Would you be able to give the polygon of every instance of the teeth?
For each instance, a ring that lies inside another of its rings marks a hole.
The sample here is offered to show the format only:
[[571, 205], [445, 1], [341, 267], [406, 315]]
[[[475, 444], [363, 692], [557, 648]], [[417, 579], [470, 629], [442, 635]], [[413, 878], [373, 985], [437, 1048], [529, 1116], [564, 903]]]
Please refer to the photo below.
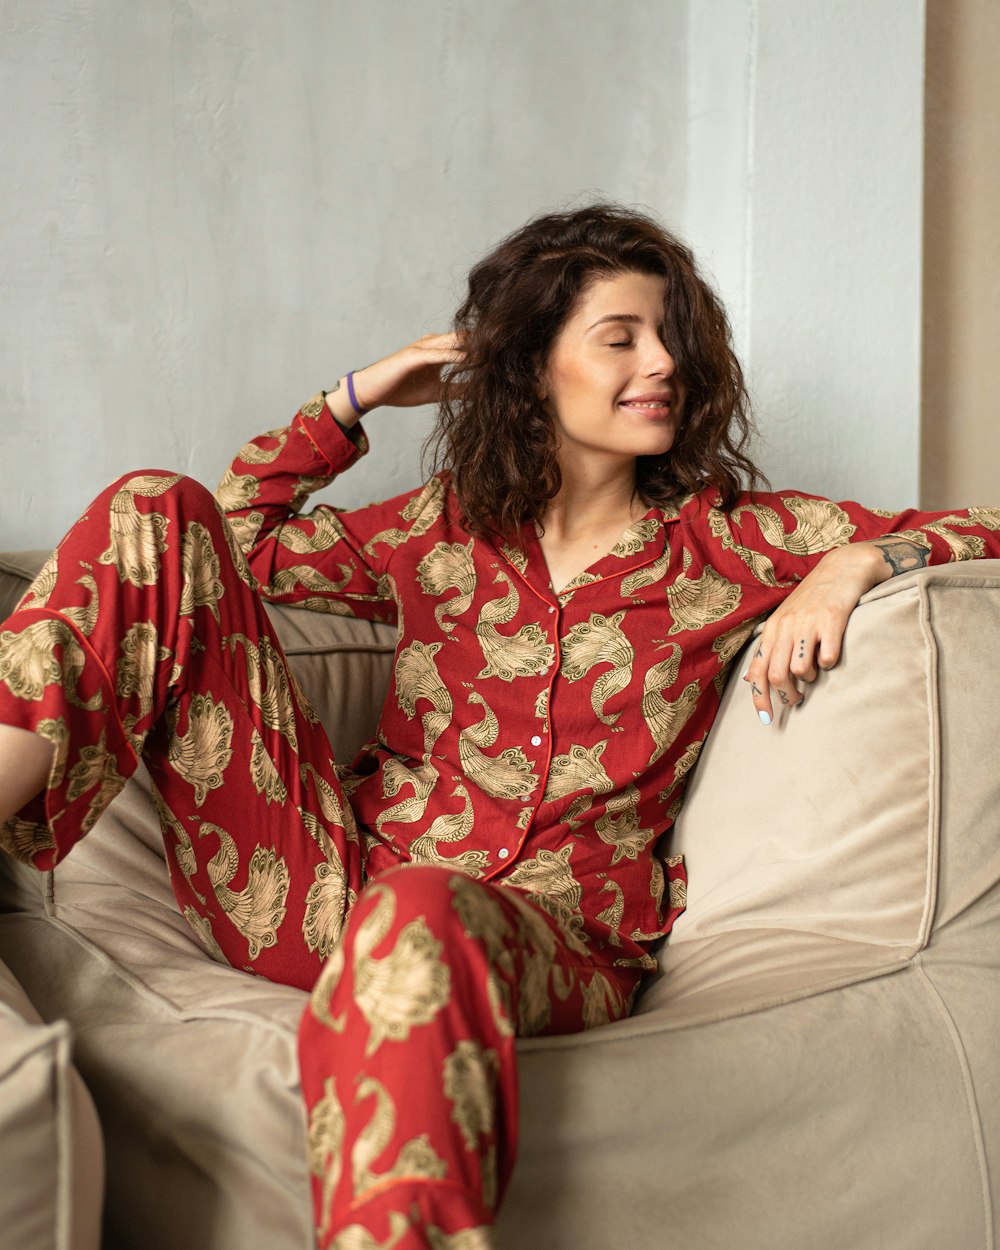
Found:
[[639, 408], [643, 408], [656, 409], [667, 406], [667, 400], [661, 401], [653, 401], [649, 402], [645, 401], [638, 402], [634, 401], [625, 401], [625, 406], [629, 406]]

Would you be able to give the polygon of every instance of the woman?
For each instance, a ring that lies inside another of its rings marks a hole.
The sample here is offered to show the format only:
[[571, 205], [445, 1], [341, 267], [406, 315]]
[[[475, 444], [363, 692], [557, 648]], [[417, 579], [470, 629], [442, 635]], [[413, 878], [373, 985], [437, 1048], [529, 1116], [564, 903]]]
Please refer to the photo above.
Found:
[[[161, 471], [129, 475], [105, 492], [71, 531], [0, 634], [0, 802], [5, 849], [48, 868], [89, 829], [143, 754], [154, 784], [180, 907], [214, 956], [273, 979], [314, 989], [300, 1043], [319, 1242], [336, 1246], [486, 1246], [517, 1145], [514, 1036], [580, 1030], [625, 1016], [657, 942], [685, 905], [684, 866], [659, 851], [714, 715], [729, 667], [759, 620], [769, 617], [745, 677], [762, 724], [837, 658], [845, 623], [859, 596], [882, 579], [930, 561], [998, 553], [996, 512], [886, 514], [796, 494], [749, 494], [748, 403], [724, 313], [683, 246], [647, 217], [598, 205], [529, 222], [474, 268], [453, 334], [431, 335], [352, 375], [304, 405], [289, 426], [255, 438], [240, 451], [217, 493], [228, 523], [197, 484]], [[376, 739], [350, 768], [331, 760], [328, 741], [287, 670], [260, 599], [397, 623], [395, 671]], [[368, 448], [358, 422], [367, 410], [441, 402], [436, 444], [441, 470], [422, 488], [354, 512], [297, 509]]]

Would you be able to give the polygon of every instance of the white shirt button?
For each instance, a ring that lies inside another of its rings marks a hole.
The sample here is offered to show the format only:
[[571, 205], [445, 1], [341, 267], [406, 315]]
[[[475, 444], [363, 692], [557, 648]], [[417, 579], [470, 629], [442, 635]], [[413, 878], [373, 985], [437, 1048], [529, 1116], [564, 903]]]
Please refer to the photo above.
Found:
[[538, 747], [542, 742], [542, 738], [538, 735], [533, 735], [530, 741], [532, 745]]
[[548, 611], [551, 615], [556, 610], [554, 606], [549, 606]]
[[509, 850], [506, 848], [500, 848], [498, 851], [498, 858], [502, 859], [506, 859], [509, 855]]
[[522, 802], [526, 802], [530, 801], [530, 796], [527, 794], [523, 794], [519, 797]]

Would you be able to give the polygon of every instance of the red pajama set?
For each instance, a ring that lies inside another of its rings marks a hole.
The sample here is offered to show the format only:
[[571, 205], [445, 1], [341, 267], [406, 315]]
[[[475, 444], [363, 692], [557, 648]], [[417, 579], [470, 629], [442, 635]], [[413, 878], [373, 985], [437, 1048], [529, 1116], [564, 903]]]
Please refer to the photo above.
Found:
[[[177, 902], [206, 949], [234, 967], [313, 991], [299, 1037], [317, 1228], [322, 1247], [488, 1247], [490, 1223], [512, 1172], [517, 1135], [516, 1037], [587, 1029], [625, 1016], [642, 975], [656, 967], [650, 950], [685, 906], [685, 873], [665, 839], [712, 721], [730, 664], [757, 624], [831, 547], [891, 533], [905, 534], [938, 561], [1000, 554], [1000, 510], [892, 514], [793, 493], [745, 495], [728, 514], [710, 489], [633, 522], [610, 551], [555, 594], [533, 526], [497, 542], [466, 533], [446, 474], [392, 500], [351, 511], [297, 509], [368, 448], [363, 433], [347, 437], [317, 396], [286, 427], [255, 438], [236, 456], [215, 497], [187, 478], [154, 470], [128, 475], [104, 492], [64, 539], [0, 634], [0, 721], [33, 729], [56, 747], [48, 789], [2, 829], [0, 846], [43, 869], [53, 866], [95, 822], [143, 756], [152, 777]], [[353, 762], [333, 760], [327, 737], [287, 666], [261, 599], [397, 624], [395, 667], [376, 737]]]

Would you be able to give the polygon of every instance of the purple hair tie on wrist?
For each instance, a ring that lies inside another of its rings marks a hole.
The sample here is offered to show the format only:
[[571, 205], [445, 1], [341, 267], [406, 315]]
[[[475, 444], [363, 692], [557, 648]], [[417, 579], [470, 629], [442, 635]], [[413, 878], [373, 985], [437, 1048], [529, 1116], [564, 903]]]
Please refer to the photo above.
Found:
[[366, 415], [368, 411], [359, 404], [355, 391], [353, 381], [353, 371], [347, 373], [346, 378], [347, 389], [350, 402], [354, 410], [359, 417]]

